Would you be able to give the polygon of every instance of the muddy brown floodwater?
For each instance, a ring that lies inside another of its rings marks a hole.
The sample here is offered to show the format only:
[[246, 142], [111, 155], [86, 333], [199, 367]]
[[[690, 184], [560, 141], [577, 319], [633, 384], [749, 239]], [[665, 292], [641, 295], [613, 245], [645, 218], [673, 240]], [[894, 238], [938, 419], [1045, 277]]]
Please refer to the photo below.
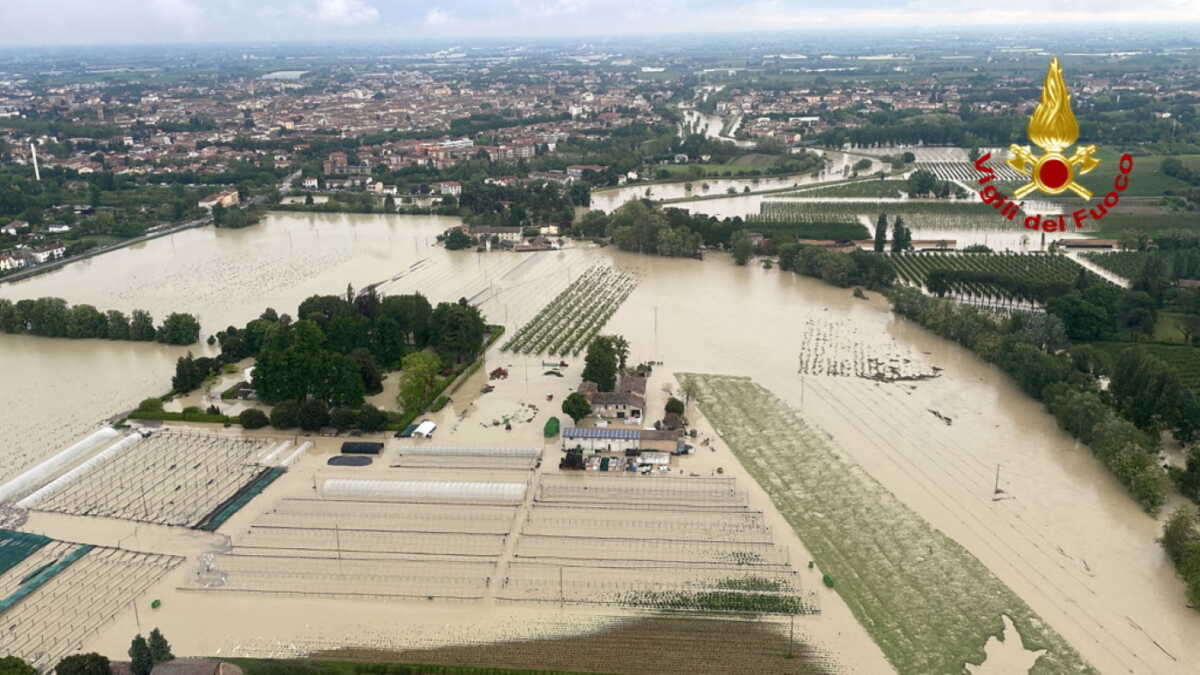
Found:
[[[706, 261], [664, 259], [590, 247], [532, 254], [448, 252], [433, 245], [436, 234], [455, 221], [428, 217], [277, 214], [244, 231], [194, 229], [99, 257], [23, 282], [0, 286], [0, 297], [15, 299], [53, 295], [107, 309], [196, 312], [206, 336], [227, 325], [244, 323], [267, 306], [291, 313], [304, 297], [380, 282], [388, 294], [420, 289], [434, 301], [466, 297], [478, 302], [489, 319], [515, 329], [598, 258], [636, 275], [639, 285], [602, 331], [628, 337], [634, 361], [665, 361], [652, 383], [650, 410], [660, 411], [672, 370], [749, 376], [793, 406], [911, 509], [968, 549], [1101, 672], [1184, 673], [1200, 658], [1200, 616], [1184, 606], [1184, 590], [1157, 544], [1160, 523], [1142, 512], [1090, 454], [1058, 429], [1053, 419], [996, 370], [961, 348], [891, 314], [883, 298], [854, 299], [848, 291], [775, 270], [734, 266], [726, 256], [710, 255]], [[378, 641], [355, 644], [356, 630], [384, 621], [415, 622], [437, 627], [401, 648], [444, 647], [448, 637], [476, 635], [485, 640], [543, 636], [563, 629], [602, 630], [618, 612], [433, 604], [415, 614], [407, 604], [344, 602], [175, 591], [194, 568], [189, 560], [156, 589], [166, 600], [159, 619], [180, 653], [292, 654], [312, 649], [379, 645]], [[131, 343], [81, 342], [0, 335], [0, 480], [55, 452], [105, 418], [167, 388], [179, 349]], [[495, 435], [479, 422], [549, 393], [564, 394], [580, 366], [574, 362], [565, 379], [547, 385], [536, 357], [515, 357], [492, 349], [487, 363], [512, 365], [510, 380], [477, 401], [467, 393], [437, 416], [451, 440], [482, 444]], [[822, 615], [804, 619], [805, 638], [853, 672], [877, 672], [882, 662], [835, 593], [821, 591]], [[805, 356], [843, 365], [823, 372], [860, 373], [855, 361], [876, 352], [909, 359], [914, 372], [942, 369], [936, 379], [883, 383], [858, 377], [797, 374]], [[282, 496], [307, 490], [320, 457], [304, 462], [221, 529], [235, 533]], [[136, 626], [129, 610], [85, 645], [119, 656]], [[98, 528], [82, 519], [38, 517], [30, 523], [55, 536], [84, 542]], [[719, 462], [729, 472], [736, 462], [725, 450], [682, 460], [681, 468], [709, 475]], [[515, 428], [508, 444], [540, 444], [541, 410], [534, 422]], [[172, 551], [171, 534], [143, 525], [144, 549]], [[818, 353], [804, 339], [837, 333]], [[112, 539], [130, 534], [129, 524], [111, 524]], [[332, 605], [336, 619], [313, 625]], [[555, 446], [548, 446], [546, 464], [557, 464]], [[1003, 499], [993, 499], [997, 470]]]

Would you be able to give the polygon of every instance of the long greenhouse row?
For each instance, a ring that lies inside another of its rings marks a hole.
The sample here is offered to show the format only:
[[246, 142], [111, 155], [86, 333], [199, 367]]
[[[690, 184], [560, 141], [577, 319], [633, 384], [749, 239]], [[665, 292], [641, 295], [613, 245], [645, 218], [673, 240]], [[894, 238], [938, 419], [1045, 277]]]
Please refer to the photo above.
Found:
[[630, 275], [613, 267], [597, 264], [573, 282], [526, 324], [503, 346], [503, 350], [524, 353], [547, 353], [557, 355], [577, 355], [600, 330], [633, 290], [637, 281]]

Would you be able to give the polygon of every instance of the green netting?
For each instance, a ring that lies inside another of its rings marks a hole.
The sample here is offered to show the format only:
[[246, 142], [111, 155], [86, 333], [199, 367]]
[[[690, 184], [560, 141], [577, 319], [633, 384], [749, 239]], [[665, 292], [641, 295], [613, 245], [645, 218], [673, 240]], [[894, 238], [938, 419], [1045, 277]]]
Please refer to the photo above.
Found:
[[196, 525], [196, 529], [208, 531], [214, 531], [287, 470], [278, 466], [266, 469], [245, 485], [232, 496], [216, 508]]
[[91, 545], [82, 545], [52, 564], [44, 567], [35, 575], [22, 583], [16, 591], [0, 601], [0, 613], [3, 613], [56, 576], [60, 572], [65, 569], [95, 548]]
[[544, 427], [544, 438], [551, 438], [558, 435], [560, 431], [560, 424], [557, 417], [550, 417], [547, 421]]
[[0, 529], [0, 576], [15, 567], [28, 557], [53, 540], [40, 535], [4, 529]]

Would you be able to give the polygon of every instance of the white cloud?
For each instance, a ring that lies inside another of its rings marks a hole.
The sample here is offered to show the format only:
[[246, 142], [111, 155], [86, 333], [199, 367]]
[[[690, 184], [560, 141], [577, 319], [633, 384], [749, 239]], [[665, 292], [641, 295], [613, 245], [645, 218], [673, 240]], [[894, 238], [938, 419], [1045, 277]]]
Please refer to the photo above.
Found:
[[450, 15], [442, 9], [436, 7], [429, 10], [425, 18], [425, 23], [432, 26], [439, 26], [446, 25], [450, 19]]
[[316, 0], [316, 4], [313, 14], [316, 20], [324, 23], [342, 26], [353, 26], [375, 22], [379, 20], [380, 14], [376, 8], [363, 0]]

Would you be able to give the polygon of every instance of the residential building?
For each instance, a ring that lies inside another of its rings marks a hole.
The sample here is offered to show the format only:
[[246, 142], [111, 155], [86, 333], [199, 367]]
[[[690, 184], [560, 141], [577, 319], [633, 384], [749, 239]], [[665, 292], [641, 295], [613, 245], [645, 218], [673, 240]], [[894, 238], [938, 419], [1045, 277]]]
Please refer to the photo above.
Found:
[[606, 170], [608, 166], [598, 165], [571, 165], [567, 167], [567, 175], [570, 179], [577, 180], [583, 178], [585, 172], [590, 170], [599, 173]]
[[29, 228], [29, 223], [21, 220], [15, 220], [0, 228], [0, 233], [6, 234], [12, 236], [17, 236], [27, 232]]
[[9, 254], [0, 255], [0, 272], [6, 272], [23, 268], [26, 264], [24, 259], [13, 256]]
[[239, 201], [238, 189], [232, 188], [227, 190], [209, 195], [198, 202], [199, 207], [212, 210], [211, 209], [218, 204], [226, 208], [237, 205]]
[[490, 240], [493, 236], [498, 238], [502, 242], [506, 242], [515, 244], [520, 242], [522, 238], [522, 228], [514, 226], [513, 227], [499, 226], [472, 226], [468, 233], [472, 236], [484, 240]]
[[436, 189], [443, 195], [452, 195], [456, 197], [461, 195], [462, 189], [461, 183], [454, 181], [443, 181], [435, 184]]
[[60, 242], [55, 242], [30, 250], [31, 257], [39, 264], [62, 258], [65, 254], [65, 246]]

